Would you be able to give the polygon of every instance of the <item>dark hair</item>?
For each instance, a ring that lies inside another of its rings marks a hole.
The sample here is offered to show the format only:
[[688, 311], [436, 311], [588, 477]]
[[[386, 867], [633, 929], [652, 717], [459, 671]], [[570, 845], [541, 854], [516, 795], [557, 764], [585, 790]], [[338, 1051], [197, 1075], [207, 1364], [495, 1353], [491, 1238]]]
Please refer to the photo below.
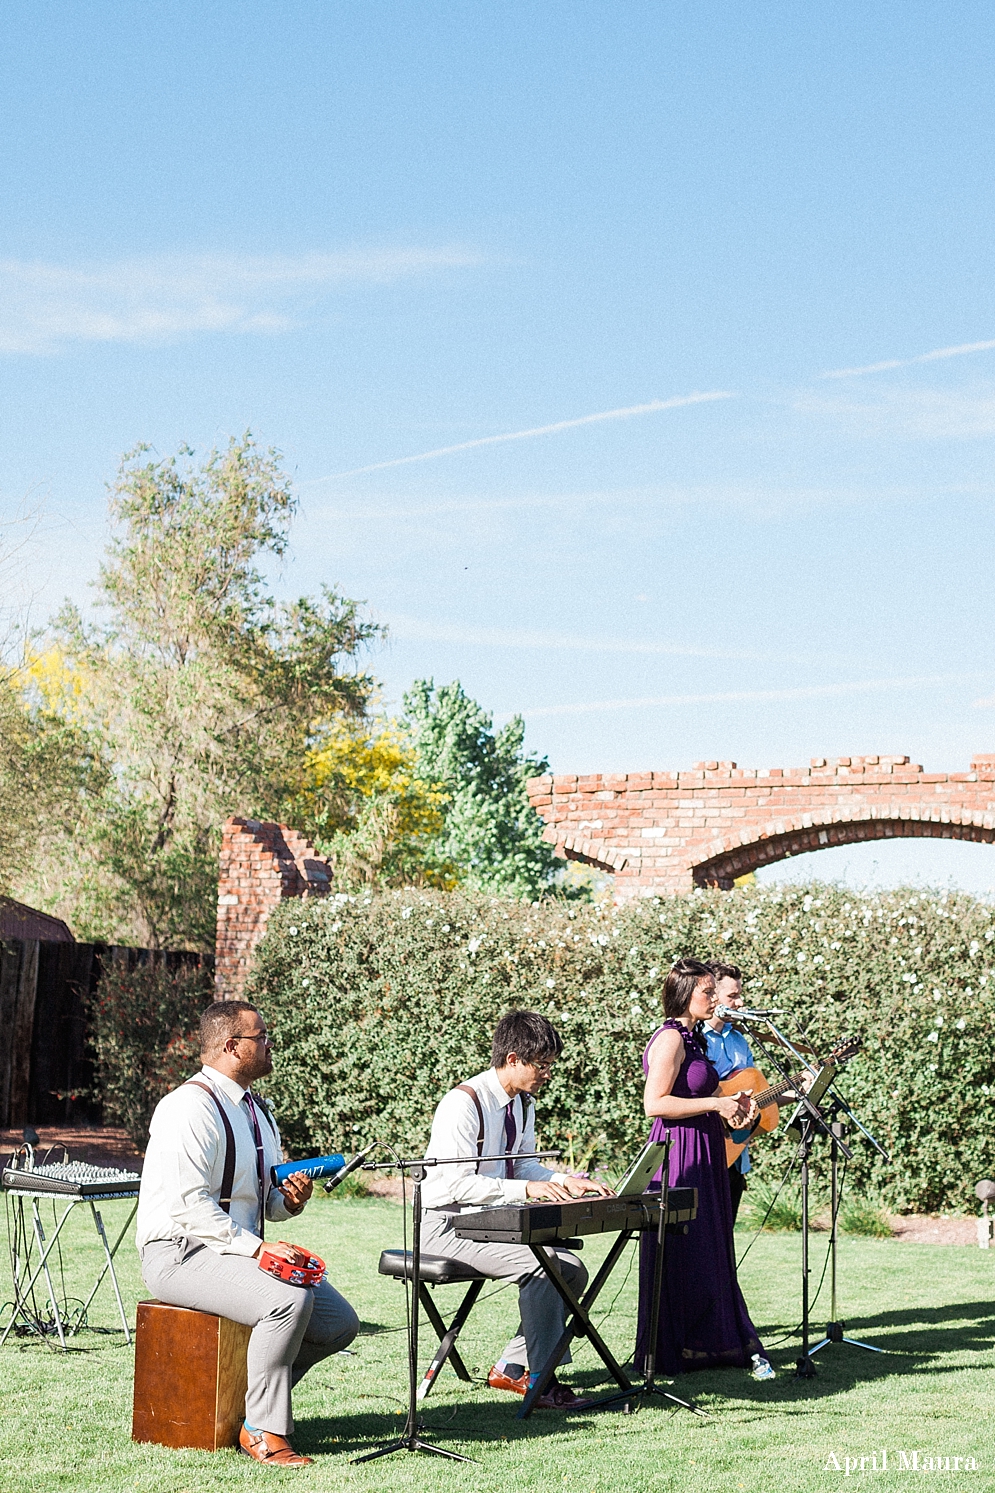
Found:
[[676, 961], [667, 974], [664, 985], [663, 1003], [665, 1016], [671, 1020], [685, 1015], [699, 981], [712, 975], [712, 971], [708, 965], [698, 960], [689, 958]]
[[509, 1012], [500, 1020], [494, 1033], [492, 1045], [492, 1065], [497, 1068], [504, 1066], [510, 1053], [514, 1052], [520, 1060], [526, 1063], [551, 1060], [561, 1054], [563, 1043], [559, 1034], [546, 1017], [531, 1011], [514, 1010]]
[[238, 1000], [214, 1001], [202, 1013], [200, 1019], [200, 1050], [203, 1057], [217, 1054], [231, 1036], [236, 1035], [241, 1025], [242, 1013], [258, 1014], [258, 1008], [247, 1002]]
[[715, 960], [707, 961], [706, 966], [717, 982], [721, 979], [726, 978], [742, 982], [743, 976], [741, 969], [736, 965]]

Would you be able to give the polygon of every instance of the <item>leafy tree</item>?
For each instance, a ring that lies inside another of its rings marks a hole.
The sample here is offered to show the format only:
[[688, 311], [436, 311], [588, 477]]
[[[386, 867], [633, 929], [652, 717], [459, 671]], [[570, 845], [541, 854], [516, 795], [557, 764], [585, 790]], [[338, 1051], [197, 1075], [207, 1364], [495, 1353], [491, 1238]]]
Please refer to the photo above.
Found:
[[53, 854], [72, 834], [89, 798], [102, 792], [107, 774], [82, 731], [43, 707], [31, 689], [31, 672], [23, 667], [0, 669], [0, 893], [18, 892], [26, 882], [43, 889]]
[[436, 688], [432, 680], [417, 681], [404, 698], [407, 723], [415, 745], [418, 776], [426, 783], [440, 784], [445, 789], [444, 828], [436, 847], [438, 862], [454, 866], [460, 881], [469, 888], [536, 900], [550, 888], [558, 866], [551, 848], [542, 838], [543, 824], [530, 805], [525, 786], [528, 779], [548, 771], [547, 759], [528, 756], [524, 749], [524, 723], [518, 715], [494, 733], [492, 717], [467, 695], [458, 681]]
[[64, 717], [97, 741], [113, 772], [101, 801], [88, 815], [67, 873], [79, 931], [164, 947], [210, 948], [214, 941], [217, 848], [221, 824], [231, 812], [280, 819], [303, 788], [307, 758], [321, 732], [338, 719], [364, 716], [374, 681], [355, 667], [356, 655], [379, 631], [360, 617], [357, 604], [326, 588], [320, 596], [281, 606], [271, 596], [258, 566], [264, 557], [283, 557], [296, 501], [274, 451], [260, 451], [249, 434], [196, 466], [190, 449], [156, 461], [142, 445], [125, 457], [109, 498], [115, 532], [97, 583], [99, 622], [90, 624], [69, 604], [56, 619], [52, 635], [62, 679], [55, 684]]
[[419, 775], [417, 753], [404, 726], [395, 721], [342, 718], [329, 728], [307, 756], [303, 785], [289, 811], [290, 819], [332, 863], [339, 886], [374, 885], [378, 886], [425, 885], [450, 888], [457, 880], [455, 868], [439, 858], [438, 845], [445, 828], [443, 810], [448, 798], [442, 786], [424, 781]]

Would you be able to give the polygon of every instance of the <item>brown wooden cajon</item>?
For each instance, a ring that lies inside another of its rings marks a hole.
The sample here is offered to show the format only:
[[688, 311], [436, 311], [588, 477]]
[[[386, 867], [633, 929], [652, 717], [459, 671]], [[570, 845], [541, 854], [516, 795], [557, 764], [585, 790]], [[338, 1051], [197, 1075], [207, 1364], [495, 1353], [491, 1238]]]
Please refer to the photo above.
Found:
[[244, 1416], [247, 1381], [246, 1356], [251, 1328], [219, 1316], [144, 1300], [138, 1304], [135, 1346], [135, 1372], [132, 1438], [140, 1442], [151, 1442], [170, 1447], [214, 1450], [235, 1446]]

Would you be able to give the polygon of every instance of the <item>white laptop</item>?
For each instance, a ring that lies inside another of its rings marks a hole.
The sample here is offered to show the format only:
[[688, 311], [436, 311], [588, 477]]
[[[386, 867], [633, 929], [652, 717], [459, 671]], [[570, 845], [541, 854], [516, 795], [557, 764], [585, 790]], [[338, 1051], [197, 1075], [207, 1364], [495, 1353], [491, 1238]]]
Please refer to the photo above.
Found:
[[616, 1194], [620, 1197], [640, 1196], [663, 1165], [667, 1154], [668, 1142], [647, 1142], [617, 1185]]

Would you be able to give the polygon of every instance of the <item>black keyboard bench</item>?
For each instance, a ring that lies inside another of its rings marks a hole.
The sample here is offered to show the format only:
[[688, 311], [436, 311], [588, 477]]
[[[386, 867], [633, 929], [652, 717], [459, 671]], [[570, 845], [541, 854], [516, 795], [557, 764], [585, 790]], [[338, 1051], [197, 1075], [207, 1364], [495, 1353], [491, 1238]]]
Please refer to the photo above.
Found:
[[[457, 1340], [488, 1277], [461, 1262], [445, 1257], [421, 1254], [419, 1267], [421, 1304], [439, 1339], [439, 1346], [419, 1386], [417, 1398], [423, 1399], [427, 1396], [444, 1364], [449, 1361], [458, 1377], [465, 1382], [472, 1382], [472, 1378], [455, 1346]], [[447, 1328], [427, 1287], [465, 1282], [468, 1288], [451, 1323]], [[381, 1252], [378, 1269], [381, 1275], [400, 1280], [412, 1278], [411, 1251], [388, 1249]], [[582, 1249], [582, 1240], [572, 1239], [560, 1242], [560, 1247]]]
[[[439, 1339], [439, 1347], [421, 1382], [417, 1393], [420, 1400], [426, 1397], [443, 1366], [449, 1361], [458, 1377], [465, 1382], [472, 1382], [472, 1378], [455, 1346], [459, 1334], [466, 1322], [487, 1278], [472, 1268], [450, 1258], [422, 1254], [420, 1258], [420, 1301]], [[447, 1327], [427, 1287], [465, 1282], [468, 1288], [450, 1325]], [[380, 1274], [397, 1280], [412, 1279], [411, 1251], [388, 1249], [381, 1252], [378, 1270]]]

